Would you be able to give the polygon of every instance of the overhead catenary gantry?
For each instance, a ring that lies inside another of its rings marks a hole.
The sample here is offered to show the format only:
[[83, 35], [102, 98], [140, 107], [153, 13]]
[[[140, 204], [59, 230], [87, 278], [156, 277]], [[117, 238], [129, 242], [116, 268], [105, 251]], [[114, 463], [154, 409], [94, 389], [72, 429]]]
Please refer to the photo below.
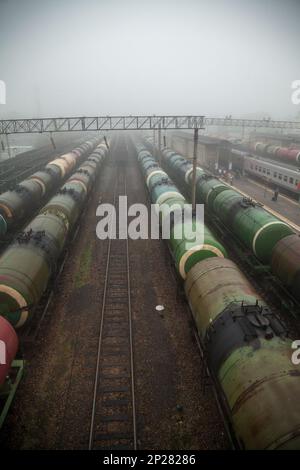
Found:
[[129, 130], [133, 131], [140, 130], [158, 130], [158, 147], [161, 148], [161, 130], [168, 130], [189, 129], [194, 130], [193, 173], [192, 197], [193, 205], [193, 209], [195, 209], [195, 193], [197, 154], [198, 130], [205, 129], [205, 126], [216, 126], [241, 127], [244, 133], [245, 128], [262, 128], [295, 129], [300, 130], [300, 122], [294, 121], [274, 121], [270, 119], [254, 120], [256, 119], [238, 119], [228, 116], [221, 118], [206, 117], [203, 115], [154, 115], [142, 116], [124, 115], [122, 116], [69, 117], [20, 119], [12, 119], [0, 120], [0, 134], [4, 135], [22, 133], [49, 133], [79, 131], [116, 131]]
[[27, 119], [20, 119], [0, 120], [0, 134], [23, 133], [65, 132], [76, 131], [95, 131], [148, 130], [161, 128], [162, 129], [188, 129], [203, 128], [204, 124], [204, 116], [181, 116], [177, 115], [155, 116], [107, 116], [85, 117], [71, 117], [49, 118]]
[[230, 117], [220, 118], [206, 117], [203, 115], [155, 115], [141, 116], [126, 115], [122, 116], [106, 116], [84, 117], [68, 117], [46, 118], [18, 119], [12, 119], [0, 120], [0, 134], [33, 133], [83, 131], [145, 130], [172, 129], [201, 129], [207, 126], [216, 126], [262, 128], [293, 129], [300, 130], [300, 122], [296, 121], [276, 121], [268, 119], [257, 120], [243, 119], [237, 119]]

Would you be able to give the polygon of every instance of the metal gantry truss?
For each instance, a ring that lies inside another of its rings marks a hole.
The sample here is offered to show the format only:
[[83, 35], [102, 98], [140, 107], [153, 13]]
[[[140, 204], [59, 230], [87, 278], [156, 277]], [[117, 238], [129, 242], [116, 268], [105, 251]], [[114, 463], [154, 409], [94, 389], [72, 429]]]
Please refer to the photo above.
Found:
[[86, 117], [41, 118], [39, 119], [24, 119], [0, 120], [0, 134], [21, 133], [65, 132], [68, 131], [96, 131], [129, 130], [148, 130], [161, 128], [162, 129], [186, 129], [203, 128], [204, 116], [133, 116], [108, 116]]
[[107, 116], [85, 117], [70, 117], [48, 118], [26, 119], [16, 119], [0, 120], [0, 134], [29, 133], [59, 132], [80, 131], [97, 131], [130, 130], [180, 129], [202, 129], [206, 126], [219, 126], [265, 128], [290, 129], [300, 129], [300, 122], [294, 121], [274, 121], [267, 119], [259, 120], [237, 119], [229, 117], [221, 118], [209, 118], [202, 115], [170, 115], [134, 116], [130, 115], [128, 116]]
[[219, 126], [240, 127], [263, 128], [289, 129], [295, 129], [300, 130], [300, 121], [282, 121], [267, 119], [260, 119], [262, 120], [255, 119], [242, 119], [227, 117], [223, 118], [204, 118], [204, 126]]

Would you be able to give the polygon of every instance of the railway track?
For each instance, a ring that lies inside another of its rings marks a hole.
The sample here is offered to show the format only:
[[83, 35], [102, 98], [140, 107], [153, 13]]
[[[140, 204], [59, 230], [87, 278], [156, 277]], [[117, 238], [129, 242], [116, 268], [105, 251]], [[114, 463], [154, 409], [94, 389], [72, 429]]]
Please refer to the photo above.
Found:
[[[26, 343], [26, 355], [30, 365], [23, 384], [23, 391], [16, 403], [1, 443], [8, 448], [67, 449], [88, 449], [91, 436], [91, 449], [131, 449], [138, 448], [163, 449], [228, 448], [226, 434], [212, 393], [199, 393], [203, 385], [199, 356], [192, 334], [185, 301], [176, 298], [177, 288], [169, 267], [170, 261], [162, 240], [129, 240], [128, 264], [122, 258], [116, 265], [112, 255], [127, 254], [126, 240], [111, 240], [109, 274], [113, 274], [120, 286], [112, 286], [112, 278], [105, 277], [106, 271], [109, 240], [98, 240], [95, 233], [95, 214], [100, 201], [113, 203], [118, 194], [128, 193], [128, 205], [138, 201], [146, 203], [145, 188], [128, 143], [127, 161], [116, 164], [116, 153], [122, 153], [122, 145], [114, 152], [99, 176], [91, 202], [84, 215], [77, 240], [72, 246], [51, 305], [35, 341]], [[133, 319], [134, 357], [132, 353], [132, 333], [128, 308], [132, 309]], [[163, 316], [158, 314], [154, 307], [160, 303], [166, 306]], [[111, 295], [121, 291], [123, 299], [111, 301]], [[106, 293], [104, 319], [101, 318], [105, 289]], [[100, 323], [104, 334], [100, 342]], [[106, 339], [106, 331], [115, 336]], [[115, 378], [104, 378], [113, 373]], [[41, 421], [45, 432], [40, 432]], [[28, 405], [27, 396], [33, 397]], [[119, 313], [114, 313], [119, 304]], [[128, 192], [125, 188], [127, 178]]]
[[[130, 281], [130, 268], [128, 239], [110, 238], [108, 243], [107, 258], [105, 272], [105, 281], [101, 313], [101, 317], [92, 407], [89, 437], [89, 449], [137, 449], [134, 367]], [[118, 195], [127, 195], [126, 184], [126, 169], [121, 172], [118, 168], [114, 196], [115, 208], [118, 204]]]

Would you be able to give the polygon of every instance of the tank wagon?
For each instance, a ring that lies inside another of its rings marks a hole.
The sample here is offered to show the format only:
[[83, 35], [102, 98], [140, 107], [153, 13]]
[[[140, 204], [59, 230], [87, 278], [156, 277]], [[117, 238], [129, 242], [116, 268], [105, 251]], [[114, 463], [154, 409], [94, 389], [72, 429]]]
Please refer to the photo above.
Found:
[[[234, 263], [225, 256], [207, 257], [203, 251], [201, 256], [192, 264], [185, 267], [185, 291], [195, 322], [207, 364], [220, 395], [233, 430], [237, 447], [245, 449], [300, 449], [300, 404], [295, 402], [295, 397], [300, 391], [300, 367], [291, 363], [291, 340], [287, 337], [287, 333], [279, 318], [275, 315]], [[174, 158], [182, 178], [188, 182], [191, 172], [191, 163]], [[204, 195], [206, 199], [209, 192], [212, 198], [220, 189], [217, 181], [208, 187]], [[177, 244], [170, 246], [175, 262]], [[143, 162], [139, 161], [143, 172]], [[171, 158], [171, 152], [166, 156]]]
[[18, 350], [19, 342], [18, 337], [14, 329], [6, 319], [0, 316], [0, 352], [1, 356], [0, 367], [0, 430], [4, 422], [23, 374], [24, 366], [23, 360], [19, 359], [15, 359]]
[[[197, 201], [207, 205], [208, 212], [215, 214], [239, 239], [242, 243], [252, 251], [259, 260], [270, 265], [271, 271], [288, 289], [295, 299], [300, 301], [300, 276], [299, 272], [300, 250], [299, 238], [289, 226], [275, 217], [258, 204], [249, 199], [245, 198], [239, 193], [221, 181], [209, 175], [204, 170], [197, 168], [197, 185], [196, 189]], [[191, 163], [180, 156], [181, 166], [184, 170], [178, 170], [178, 157], [176, 167], [174, 161], [176, 153], [169, 149], [164, 149], [162, 153], [164, 164], [177, 181], [182, 183], [186, 188], [190, 188], [192, 167]], [[186, 169], [185, 177], [183, 174]]]
[[56, 271], [57, 264], [65, 246], [66, 241], [77, 221], [88, 194], [107, 153], [101, 144], [78, 170], [61, 188], [51, 200], [45, 205], [37, 216], [28, 224], [23, 232], [19, 233], [15, 240], [3, 254], [0, 260], [0, 314], [10, 322], [15, 328], [19, 328], [26, 323], [47, 287], [49, 280]]
[[237, 236], [254, 254], [259, 260], [266, 264], [270, 264], [273, 249], [277, 242], [283, 238], [293, 233], [292, 229], [285, 223], [281, 221], [271, 214], [263, 209], [260, 205], [244, 197], [235, 191], [227, 189], [216, 196], [213, 206], [213, 211], [224, 224], [230, 227]]
[[196, 264], [188, 272], [185, 284], [185, 291], [197, 328], [211, 374], [222, 394], [237, 442], [239, 447], [245, 449], [300, 449], [300, 404], [294, 399], [300, 391], [300, 368], [291, 362], [291, 341], [279, 319], [272, 312], [233, 262], [223, 258], [210, 258]]
[[[272, 255], [272, 251], [277, 242], [285, 237], [294, 233], [290, 226], [268, 212], [259, 204], [243, 196], [232, 188], [213, 176], [209, 174], [199, 167], [197, 173], [196, 194], [197, 202], [206, 205], [208, 212], [214, 214], [228, 227], [230, 227], [233, 232], [244, 245], [251, 250], [256, 257], [262, 262], [266, 264], [270, 264]], [[187, 164], [185, 159], [181, 156], [169, 149], [163, 149], [162, 154], [163, 160], [166, 167], [178, 182], [179, 181], [187, 187], [191, 185], [192, 174], [191, 163]]]
[[84, 143], [70, 152], [57, 158], [45, 166], [44, 170], [38, 171], [25, 180], [21, 182], [12, 190], [7, 191], [0, 195], [0, 237], [3, 237], [10, 228], [14, 227], [36, 210], [37, 210], [43, 200], [45, 200], [73, 170], [80, 162], [87, 153], [92, 151], [95, 146], [99, 143], [99, 139], [93, 139]]
[[[157, 205], [157, 210], [160, 215], [162, 224], [166, 217], [173, 211], [178, 211], [171, 223], [169, 244], [171, 252], [173, 255], [177, 270], [182, 279], [185, 279], [187, 273], [192, 266], [200, 260], [217, 256], [222, 257], [226, 256], [226, 251], [222, 245], [218, 242], [207, 227], [203, 226], [201, 221], [193, 221], [191, 227], [182, 215], [183, 206], [188, 203], [168, 176], [158, 165], [156, 161], [150, 153], [141, 145], [136, 145], [138, 161], [146, 183], [151, 199], [152, 203]], [[204, 234], [203, 243], [199, 244], [195, 236], [193, 242], [191, 230], [196, 234]], [[179, 239], [178, 233], [182, 235]]]
[[265, 157], [273, 158], [279, 160], [299, 166], [300, 164], [300, 149], [290, 147], [282, 147], [276, 146], [272, 144], [268, 144], [257, 142], [252, 145], [252, 150], [259, 155]]
[[10, 323], [4, 318], [0, 316], [0, 339], [1, 345], [5, 345], [5, 361], [0, 361], [0, 396], [1, 394], [1, 389], [6, 381], [7, 376], [9, 375], [9, 371], [12, 363], [17, 353], [19, 342], [18, 337], [14, 329]]
[[286, 237], [279, 241], [275, 246], [272, 252], [271, 265], [272, 272], [276, 275], [289, 290], [296, 299], [300, 302], [300, 239], [298, 235], [294, 234]]

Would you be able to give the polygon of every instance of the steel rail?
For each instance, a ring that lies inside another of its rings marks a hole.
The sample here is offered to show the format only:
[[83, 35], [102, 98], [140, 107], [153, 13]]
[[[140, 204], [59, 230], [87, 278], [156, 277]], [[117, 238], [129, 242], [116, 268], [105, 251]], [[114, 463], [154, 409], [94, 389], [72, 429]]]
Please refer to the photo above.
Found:
[[[107, 304], [107, 297], [109, 286], [109, 277], [111, 264], [112, 242], [111, 231], [108, 243], [107, 255], [105, 271], [105, 278], [101, 312], [101, 319], [100, 323], [97, 356], [93, 394], [92, 408], [89, 435], [89, 442], [88, 449], [91, 450], [94, 448], [95, 438], [95, 428], [97, 421], [96, 415], [97, 411], [97, 405], [99, 397], [99, 386], [101, 382], [100, 373], [103, 350], [103, 338], [105, 315]], [[126, 238], [126, 251], [125, 255], [126, 259], [126, 274], [128, 319], [129, 339], [130, 370], [131, 396], [132, 420], [133, 449], [137, 450], [137, 434], [136, 417], [135, 394], [134, 366], [133, 349], [132, 315], [131, 302], [130, 268], [129, 245], [128, 238]], [[113, 200], [115, 205], [118, 194], [118, 190], [120, 183], [120, 173], [117, 173], [116, 184], [115, 184]], [[125, 195], [127, 194], [126, 173], [124, 176], [124, 189]], [[111, 230], [112, 230], [114, 224], [111, 224]], [[109, 433], [107, 437], [109, 439]]]

